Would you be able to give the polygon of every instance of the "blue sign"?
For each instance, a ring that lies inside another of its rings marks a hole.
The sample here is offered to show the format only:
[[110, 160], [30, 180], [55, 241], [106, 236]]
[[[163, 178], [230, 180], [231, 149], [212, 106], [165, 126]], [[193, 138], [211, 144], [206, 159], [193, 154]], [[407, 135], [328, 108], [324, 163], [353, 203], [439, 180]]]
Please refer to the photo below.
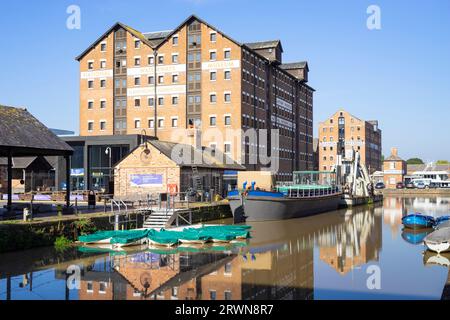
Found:
[[70, 175], [73, 176], [84, 176], [84, 168], [74, 168], [70, 170]]
[[130, 180], [131, 186], [138, 187], [149, 187], [162, 186], [163, 184], [163, 175], [159, 174], [132, 174]]

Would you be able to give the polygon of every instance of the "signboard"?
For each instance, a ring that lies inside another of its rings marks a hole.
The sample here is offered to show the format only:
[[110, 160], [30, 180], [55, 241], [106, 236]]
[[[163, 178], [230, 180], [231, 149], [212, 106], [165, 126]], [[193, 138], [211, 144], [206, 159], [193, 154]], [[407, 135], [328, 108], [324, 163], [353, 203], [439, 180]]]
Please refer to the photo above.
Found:
[[226, 69], [239, 68], [240, 66], [240, 60], [231, 60], [227, 61], [207, 62], [203, 62], [202, 65], [202, 70], [213, 70]]
[[276, 103], [278, 107], [289, 111], [292, 112], [292, 104], [282, 99], [277, 97], [276, 99]]
[[[160, 95], [181, 94], [185, 94], [186, 92], [186, 86], [184, 85], [158, 85], [157, 88], [157, 94]], [[128, 89], [127, 92], [127, 96], [153, 96], [155, 92], [154, 91], [154, 86], [147, 86], [149, 87], [132, 88]]]
[[[186, 70], [186, 64], [176, 64], [174, 65], [157, 66], [157, 75], [168, 73], [185, 72]], [[155, 71], [154, 67], [139, 67], [135, 68], [128, 68], [127, 71], [127, 75], [130, 76], [150, 75], [154, 75], [154, 71]]]
[[159, 174], [132, 174], [130, 177], [130, 183], [132, 187], [155, 187], [162, 186], [163, 184], [163, 175]]
[[107, 70], [95, 71], [81, 72], [81, 79], [89, 79], [102, 78], [106, 78], [113, 77], [113, 70], [111, 69]]
[[174, 195], [178, 193], [178, 185], [176, 184], [168, 184], [168, 192], [172, 195]]
[[70, 175], [73, 176], [84, 176], [84, 168], [75, 168], [70, 170]]

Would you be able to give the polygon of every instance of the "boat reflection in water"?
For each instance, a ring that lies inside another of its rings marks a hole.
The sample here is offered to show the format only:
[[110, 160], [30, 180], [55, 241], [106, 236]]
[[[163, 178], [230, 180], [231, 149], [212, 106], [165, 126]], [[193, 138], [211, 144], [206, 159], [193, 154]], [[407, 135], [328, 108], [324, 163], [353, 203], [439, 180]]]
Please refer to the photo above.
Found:
[[[448, 272], [441, 259], [423, 258], [421, 246], [407, 246], [401, 237], [393, 237], [391, 221], [400, 220], [395, 232], [401, 233], [401, 216], [405, 209], [403, 201], [393, 201], [398, 208], [390, 212], [380, 205], [358, 207], [300, 219], [264, 222], [248, 222], [252, 227], [252, 238], [240, 246], [221, 247], [216, 245], [199, 248], [191, 247], [180, 249], [161, 250], [137, 248], [122, 253], [79, 251], [76, 247], [60, 254], [49, 248], [0, 255], [0, 299], [67, 299], [90, 300], [186, 300], [197, 300], [322, 299], [334, 298], [343, 299], [409, 298], [426, 297], [437, 299], [448, 297], [443, 288]], [[383, 279], [381, 292], [372, 292], [366, 288], [366, 267], [370, 265], [379, 265]], [[67, 288], [66, 282], [77, 267], [80, 271], [79, 287]], [[411, 273], [424, 281], [419, 283], [403, 280], [410, 278]], [[396, 213], [397, 209], [401, 212], [398, 219], [391, 220], [386, 214]], [[423, 261], [435, 262], [440, 266], [425, 267]], [[400, 267], [406, 264], [409, 268]]]

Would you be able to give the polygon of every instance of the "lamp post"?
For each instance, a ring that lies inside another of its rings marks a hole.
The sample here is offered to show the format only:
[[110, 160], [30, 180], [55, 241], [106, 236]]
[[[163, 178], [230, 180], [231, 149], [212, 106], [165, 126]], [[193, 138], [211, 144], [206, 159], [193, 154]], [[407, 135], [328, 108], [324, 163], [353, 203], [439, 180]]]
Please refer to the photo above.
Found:
[[110, 187], [111, 183], [110, 183], [111, 178], [112, 156], [112, 152], [111, 147], [107, 147], [105, 151], [105, 154], [109, 156], [109, 171], [108, 188], [108, 194], [112, 193], [111, 192]]

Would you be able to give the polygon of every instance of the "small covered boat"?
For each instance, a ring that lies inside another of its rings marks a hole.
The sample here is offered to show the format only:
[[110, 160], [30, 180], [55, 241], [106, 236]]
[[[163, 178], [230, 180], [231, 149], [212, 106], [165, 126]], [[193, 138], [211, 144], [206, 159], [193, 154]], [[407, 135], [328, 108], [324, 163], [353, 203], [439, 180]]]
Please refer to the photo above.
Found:
[[437, 229], [450, 228], [450, 219], [449, 221], [445, 221], [438, 224], [437, 224], [435, 228]]
[[436, 230], [425, 237], [424, 242], [429, 250], [439, 253], [443, 252], [447, 252], [450, 251], [450, 228], [444, 228]]
[[177, 233], [168, 231], [162, 229], [161, 231], [151, 230], [148, 235], [148, 239], [149, 243], [153, 245], [160, 246], [170, 247], [178, 244], [179, 242], [179, 238]]
[[88, 245], [111, 245], [115, 247], [129, 246], [145, 244], [147, 241], [147, 236], [150, 229], [143, 229], [139, 230], [129, 230], [107, 231], [100, 231], [92, 234], [79, 237], [78, 241], [83, 244]]
[[422, 229], [431, 228], [434, 226], [435, 222], [434, 218], [430, 216], [419, 214], [411, 214], [402, 218], [402, 222], [405, 227], [411, 229]]
[[436, 218], [435, 221], [435, 225], [437, 226], [445, 222], [449, 222], [450, 220], [450, 216], [446, 215], [448, 216], [441, 216]]

